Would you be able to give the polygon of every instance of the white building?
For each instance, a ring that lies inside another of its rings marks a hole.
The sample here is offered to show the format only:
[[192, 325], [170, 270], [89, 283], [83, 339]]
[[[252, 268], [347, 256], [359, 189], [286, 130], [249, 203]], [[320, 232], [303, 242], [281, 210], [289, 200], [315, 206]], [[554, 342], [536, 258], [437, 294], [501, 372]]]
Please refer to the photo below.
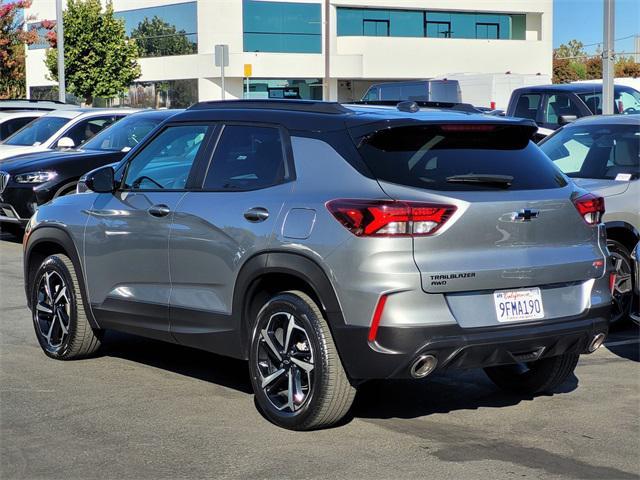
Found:
[[[540, 74], [550, 78], [552, 66], [552, 0], [318, 0], [113, 0], [114, 11], [125, 20], [126, 28], [148, 52], [140, 61], [142, 73], [124, 103], [180, 106], [194, 101], [222, 98], [220, 68], [214, 66], [214, 45], [227, 44], [229, 49], [229, 65], [226, 69], [226, 98], [259, 97], [299, 94], [302, 98], [342, 100], [358, 99], [371, 83], [386, 80], [440, 77], [459, 72]], [[50, 91], [52, 82], [47, 80], [43, 44], [29, 47], [27, 58], [27, 88], [33, 97]], [[55, 0], [34, 0], [29, 12], [39, 20], [55, 18]], [[140, 34], [140, 23], [155, 16], [164, 21], [170, 29], [155, 35]], [[244, 65], [250, 65], [251, 73], [247, 88]], [[168, 38], [179, 38], [178, 47], [166, 44]]]

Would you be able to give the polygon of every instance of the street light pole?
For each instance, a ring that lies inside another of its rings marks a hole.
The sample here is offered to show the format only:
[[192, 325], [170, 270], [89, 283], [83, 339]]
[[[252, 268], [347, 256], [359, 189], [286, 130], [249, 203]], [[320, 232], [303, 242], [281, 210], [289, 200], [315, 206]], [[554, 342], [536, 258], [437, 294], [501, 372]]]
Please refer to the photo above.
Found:
[[57, 45], [57, 56], [59, 100], [62, 102], [66, 102], [65, 68], [64, 59], [64, 33], [62, 7], [62, 0], [56, 0], [56, 15]]
[[603, 39], [604, 43], [602, 55], [603, 86], [602, 113], [606, 115], [614, 114], [614, 72], [615, 68], [614, 61], [614, 33], [615, 11], [615, 0], [604, 0], [604, 37]]

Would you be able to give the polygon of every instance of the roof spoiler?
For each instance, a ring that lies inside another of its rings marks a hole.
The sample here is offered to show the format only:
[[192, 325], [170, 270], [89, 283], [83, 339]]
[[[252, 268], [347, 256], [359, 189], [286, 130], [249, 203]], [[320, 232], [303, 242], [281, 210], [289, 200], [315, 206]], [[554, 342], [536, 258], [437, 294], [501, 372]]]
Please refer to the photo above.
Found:
[[428, 108], [447, 109], [472, 113], [483, 113], [482, 111], [467, 103], [428, 101], [420, 101], [410, 100], [406, 101], [384, 100], [365, 100], [361, 101], [348, 102], [349, 104], [358, 105], [385, 106], [395, 107], [401, 111], [413, 113], [417, 112], [421, 108]]

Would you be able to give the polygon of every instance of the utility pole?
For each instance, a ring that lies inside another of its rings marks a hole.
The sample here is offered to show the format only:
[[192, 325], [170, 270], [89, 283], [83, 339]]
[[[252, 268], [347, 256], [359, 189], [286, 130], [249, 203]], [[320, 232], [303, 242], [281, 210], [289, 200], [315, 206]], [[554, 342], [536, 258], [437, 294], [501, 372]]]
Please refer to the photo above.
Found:
[[56, 0], [56, 15], [57, 45], [58, 88], [59, 92], [59, 101], [66, 102], [65, 68], [64, 55], [64, 30], [63, 23], [62, 0]]
[[603, 17], [604, 21], [604, 31], [602, 60], [603, 82], [602, 113], [606, 115], [613, 114], [614, 104], [614, 72], [615, 68], [614, 61], [614, 54], [615, 50], [614, 43], [615, 3], [615, 0], [604, 0], [604, 13]]
[[331, 5], [330, 0], [324, 0], [324, 49], [325, 71], [323, 86], [323, 100], [327, 101], [330, 100], [330, 84], [331, 80], [330, 63], [331, 39], [330, 17], [331, 13]]

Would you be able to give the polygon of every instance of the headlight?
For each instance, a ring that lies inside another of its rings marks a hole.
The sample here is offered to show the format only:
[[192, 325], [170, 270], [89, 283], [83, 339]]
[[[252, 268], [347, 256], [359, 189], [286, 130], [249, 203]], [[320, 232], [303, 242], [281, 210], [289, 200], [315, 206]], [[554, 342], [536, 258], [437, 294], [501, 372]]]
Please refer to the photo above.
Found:
[[52, 171], [39, 171], [35, 172], [32, 172], [16, 175], [13, 180], [17, 183], [21, 183], [36, 184], [43, 183], [49, 181], [53, 179], [57, 176], [57, 173]]

